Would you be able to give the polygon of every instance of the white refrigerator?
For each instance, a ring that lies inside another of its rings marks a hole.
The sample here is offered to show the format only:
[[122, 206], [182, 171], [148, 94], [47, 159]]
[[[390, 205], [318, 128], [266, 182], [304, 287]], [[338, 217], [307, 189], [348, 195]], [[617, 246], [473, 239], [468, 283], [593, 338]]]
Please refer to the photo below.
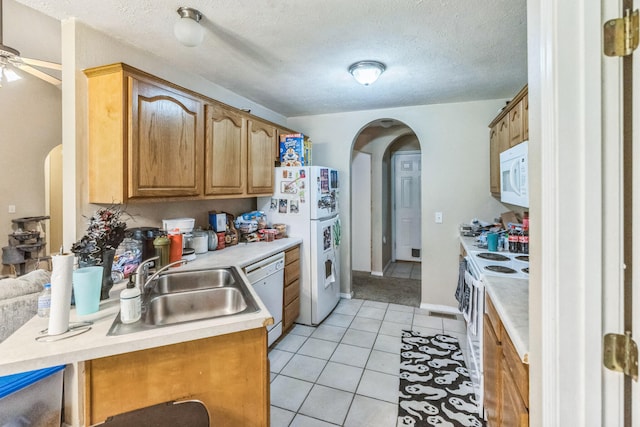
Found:
[[275, 168], [275, 183], [273, 196], [258, 198], [258, 209], [264, 211], [270, 224], [279, 223], [286, 224], [289, 237], [301, 237], [300, 315], [295, 322], [307, 325], [316, 325], [322, 322], [338, 303], [340, 298], [340, 257], [339, 253], [341, 234], [338, 204], [339, 181], [337, 171], [330, 168], [318, 166]]

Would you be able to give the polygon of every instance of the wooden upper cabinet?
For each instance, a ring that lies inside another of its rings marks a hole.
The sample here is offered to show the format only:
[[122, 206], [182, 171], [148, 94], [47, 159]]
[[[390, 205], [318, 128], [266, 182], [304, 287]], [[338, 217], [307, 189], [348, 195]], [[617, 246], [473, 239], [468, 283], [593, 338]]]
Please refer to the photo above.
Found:
[[522, 100], [517, 102], [515, 106], [511, 108], [508, 115], [509, 119], [509, 147], [513, 147], [523, 141], [523, 104]]
[[205, 195], [242, 195], [246, 189], [247, 145], [247, 120], [244, 114], [216, 104], [208, 104], [206, 108], [205, 145], [206, 158]]
[[529, 139], [529, 117], [528, 110], [529, 112], [528, 97], [528, 92], [524, 97], [522, 102], [523, 106], [523, 140], [526, 141]]
[[498, 196], [500, 195], [500, 170], [499, 166], [500, 160], [499, 158], [500, 150], [498, 134], [498, 125], [496, 125], [490, 129], [490, 190], [493, 195]]
[[274, 176], [274, 165], [273, 152], [277, 137], [276, 130], [274, 126], [251, 117], [248, 121], [247, 156], [247, 193], [251, 195], [266, 195], [273, 194]]
[[197, 196], [201, 194], [203, 185], [202, 172], [203, 133], [202, 128], [203, 113], [202, 102], [198, 99], [176, 91], [157, 83], [129, 75], [128, 82], [130, 93], [131, 116], [129, 130], [129, 198], [152, 197]]
[[196, 198], [202, 193], [203, 181], [203, 166], [201, 161], [203, 152], [203, 103], [196, 97], [134, 68], [121, 63], [85, 70], [88, 79], [89, 161], [89, 203], [124, 203], [137, 200]]

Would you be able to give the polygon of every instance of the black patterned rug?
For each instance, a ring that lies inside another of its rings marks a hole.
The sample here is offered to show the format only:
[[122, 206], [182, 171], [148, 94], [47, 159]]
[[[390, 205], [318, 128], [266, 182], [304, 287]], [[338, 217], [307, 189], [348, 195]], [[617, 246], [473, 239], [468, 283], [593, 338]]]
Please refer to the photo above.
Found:
[[482, 427], [486, 424], [478, 413], [478, 404], [458, 341], [455, 337], [442, 334], [427, 336], [414, 331], [402, 331], [400, 381], [400, 390], [397, 427], [406, 427], [436, 426], [443, 427]]

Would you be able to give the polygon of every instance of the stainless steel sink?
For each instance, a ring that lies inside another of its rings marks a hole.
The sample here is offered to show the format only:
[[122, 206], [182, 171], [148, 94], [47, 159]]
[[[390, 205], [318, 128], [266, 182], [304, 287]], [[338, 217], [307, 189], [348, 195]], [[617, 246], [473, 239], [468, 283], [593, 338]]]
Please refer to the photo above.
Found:
[[223, 288], [206, 289], [161, 295], [153, 297], [148, 304], [142, 318], [142, 322], [152, 325], [165, 325], [214, 317], [225, 316], [239, 313], [247, 308], [247, 304], [239, 289], [230, 287], [221, 287]]
[[259, 311], [259, 307], [235, 267], [202, 270], [169, 272], [150, 283], [151, 290], [143, 295], [141, 320], [131, 324], [122, 324], [119, 314], [114, 321], [107, 335], [119, 335], [148, 330], [180, 323], [255, 312]]
[[158, 279], [153, 288], [155, 293], [162, 294], [187, 291], [191, 290], [217, 288], [219, 287], [232, 286], [237, 282], [241, 280], [236, 270], [232, 268], [217, 268], [208, 270], [184, 271], [174, 272], [162, 275]]

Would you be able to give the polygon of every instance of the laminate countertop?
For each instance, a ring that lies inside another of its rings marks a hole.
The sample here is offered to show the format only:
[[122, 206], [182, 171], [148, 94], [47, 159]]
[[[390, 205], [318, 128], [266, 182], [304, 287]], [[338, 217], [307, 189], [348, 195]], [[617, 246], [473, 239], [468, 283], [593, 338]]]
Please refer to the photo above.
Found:
[[[481, 272], [481, 279], [485, 286], [485, 290], [491, 299], [502, 322], [522, 361], [528, 364], [529, 354], [529, 284], [527, 279], [512, 278], [504, 276], [483, 275]], [[460, 237], [460, 242], [467, 252], [479, 250], [474, 237]]]
[[[93, 322], [89, 331], [73, 337], [51, 342], [43, 342], [35, 340], [48, 325], [48, 319], [35, 316], [13, 334], [0, 344], [0, 376], [54, 366], [67, 364], [210, 337], [262, 327], [272, 323], [272, 316], [246, 279], [245, 275], [241, 274], [260, 309], [258, 312], [228, 316], [173, 325], [140, 332], [116, 336], [106, 335], [119, 311], [119, 292], [126, 284], [122, 281], [113, 288], [109, 299], [102, 301], [98, 312], [87, 316], [77, 316], [75, 309], [71, 310], [70, 323], [85, 321]], [[303, 240], [296, 238], [284, 238], [269, 242], [241, 243], [235, 246], [198, 255], [197, 259], [185, 265], [171, 269], [175, 271], [234, 266], [240, 269], [260, 260], [300, 244]]]

